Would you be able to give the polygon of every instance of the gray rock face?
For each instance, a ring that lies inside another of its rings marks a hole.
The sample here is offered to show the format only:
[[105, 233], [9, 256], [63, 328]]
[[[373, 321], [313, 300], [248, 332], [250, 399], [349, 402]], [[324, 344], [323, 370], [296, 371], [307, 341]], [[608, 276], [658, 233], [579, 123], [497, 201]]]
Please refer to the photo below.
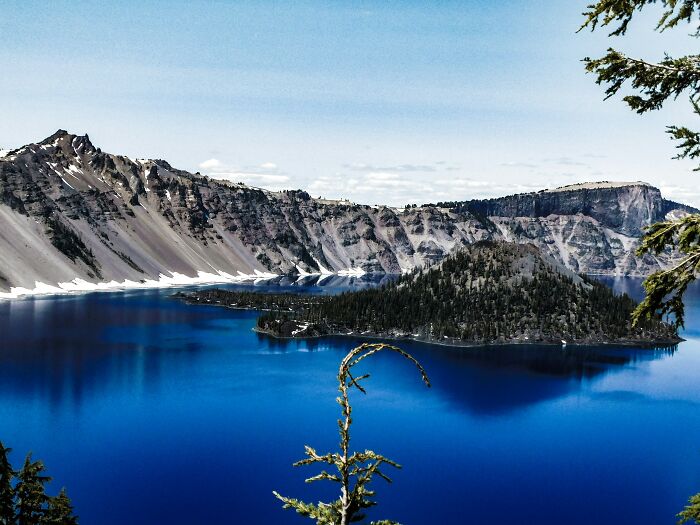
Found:
[[79, 278], [94, 282], [153, 279], [176, 272], [191, 276], [199, 272], [251, 273], [256, 270], [283, 273], [333, 271], [359, 267], [368, 272], [398, 272], [440, 260], [457, 247], [486, 239], [533, 243], [574, 271], [613, 274], [640, 274], [666, 265], [670, 255], [639, 260], [633, 254], [641, 228], [668, 213], [686, 213], [693, 209], [664, 200], [657, 189], [639, 183], [597, 188], [581, 188], [508, 197], [487, 201], [469, 201], [401, 210], [314, 199], [303, 191], [272, 192], [212, 179], [173, 168], [164, 160], [135, 160], [102, 152], [85, 136], [76, 136], [61, 130], [43, 141], [0, 154], [0, 291], [15, 286], [34, 288], [37, 282], [53, 284]]
[[522, 194], [493, 199], [468, 201], [456, 206], [484, 216], [540, 218], [555, 215], [581, 215], [593, 218], [602, 226], [623, 234], [633, 236], [641, 235], [643, 227], [663, 219], [671, 210], [681, 210], [692, 212], [692, 208], [664, 199], [658, 189], [643, 182], [637, 183], [606, 183], [580, 184], [534, 193]]

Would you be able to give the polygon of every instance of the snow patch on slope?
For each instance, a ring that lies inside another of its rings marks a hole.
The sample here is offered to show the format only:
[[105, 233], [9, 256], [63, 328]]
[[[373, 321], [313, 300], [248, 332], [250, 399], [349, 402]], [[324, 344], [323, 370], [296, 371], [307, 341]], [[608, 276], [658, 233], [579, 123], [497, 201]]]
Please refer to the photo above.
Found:
[[37, 281], [33, 289], [21, 287], [12, 287], [9, 292], [0, 292], [0, 299], [16, 299], [22, 297], [103, 291], [120, 291], [136, 289], [161, 288], [228, 283], [239, 283], [252, 280], [259, 281], [271, 279], [278, 276], [277, 274], [255, 270], [253, 274], [247, 274], [240, 272], [237, 277], [218, 270], [214, 273], [198, 271], [197, 275], [192, 277], [176, 272], [169, 272], [169, 276], [161, 273], [158, 280], [148, 279], [138, 282], [130, 280], [92, 283], [80, 278], [76, 278], [68, 282], [59, 282], [56, 286]]
[[314, 257], [313, 258], [314, 262], [316, 263], [322, 275], [332, 275], [333, 273], [322, 265], [320, 261]]

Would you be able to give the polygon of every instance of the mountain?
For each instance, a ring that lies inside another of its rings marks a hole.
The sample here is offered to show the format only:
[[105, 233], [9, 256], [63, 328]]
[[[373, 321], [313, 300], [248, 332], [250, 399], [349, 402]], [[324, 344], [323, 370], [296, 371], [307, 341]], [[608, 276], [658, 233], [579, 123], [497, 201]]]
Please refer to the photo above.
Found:
[[460, 213], [469, 213], [490, 219], [506, 242], [533, 243], [575, 271], [592, 274], [645, 275], [668, 264], [668, 256], [657, 259], [649, 255], [640, 260], [634, 253], [645, 226], [669, 218], [679, 217], [689, 213], [697, 213], [697, 209], [665, 199], [657, 188], [642, 182], [600, 182], [576, 184], [547, 190], [492, 199], [442, 203], [436, 205]]
[[572, 187], [487, 201], [468, 201], [399, 209], [312, 198], [303, 190], [272, 192], [236, 183], [220, 181], [174, 168], [164, 160], [135, 160], [101, 151], [88, 138], [60, 130], [43, 141], [0, 154], [0, 293], [14, 287], [13, 292], [72, 290], [121, 286], [233, 280], [242, 274], [257, 277], [278, 273], [380, 272], [397, 273], [439, 261], [456, 248], [482, 240], [532, 242], [574, 271], [612, 274], [642, 274], [669, 263], [669, 255], [639, 260], [632, 254], [642, 227], [662, 216], [685, 213], [693, 209], [664, 200], [657, 189], [641, 183]]
[[670, 345], [679, 341], [672, 326], [653, 320], [640, 327], [631, 327], [630, 315], [636, 304], [627, 295], [617, 296], [605, 285], [574, 273], [532, 245], [485, 241], [460, 249], [430, 268], [416, 271], [382, 287], [330, 296], [310, 297], [306, 294], [259, 294], [220, 290], [204, 290], [181, 296], [189, 302], [269, 310], [258, 318], [258, 330], [280, 337], [305, 337], [323, 335], [359, 335], [375, 337], [408, 338], [424, 341], [457, 344], [564, 342], [583, 344], [612, 343], [618, 344], [641, 343]]

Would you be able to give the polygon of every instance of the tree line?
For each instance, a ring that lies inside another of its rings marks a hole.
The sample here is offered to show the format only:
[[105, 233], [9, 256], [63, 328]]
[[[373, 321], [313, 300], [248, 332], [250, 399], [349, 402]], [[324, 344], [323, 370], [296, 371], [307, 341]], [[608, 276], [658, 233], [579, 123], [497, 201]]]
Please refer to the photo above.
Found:
[[6, 447], [0, 441], [0, 525], [78, 525], [78, 518], [74, 513], [72, 504], [64, 488], [55, 496], [49, 496], [46, 492], [46, 486], [52, 479], [46, 475], [46, 469], [42, 461], [33, 461], [31, 453], [27, 455], [23, 465], [19, 470], [15, 470], [10, 461], [9, 456], [11, 449]]

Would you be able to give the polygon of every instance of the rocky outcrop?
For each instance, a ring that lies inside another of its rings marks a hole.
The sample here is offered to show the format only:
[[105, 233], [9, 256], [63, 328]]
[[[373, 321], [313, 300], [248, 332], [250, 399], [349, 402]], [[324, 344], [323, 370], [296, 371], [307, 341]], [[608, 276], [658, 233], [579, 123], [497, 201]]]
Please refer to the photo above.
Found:
[[34, 288], [37, 282], [53, 285], [79, 278], [92, 282], [155, 279], [175, 272], [191, 276], [201, 272], [235, 274], [271, 271], [277, 273], [326, 273], [354, 268], [369, 272], [397, 273], [440, 260], [460, 246], [486, 239], [533, 243], [575, 271], [614, 274], [644, 274], [667, 263], [669, 256], [639, 260], [632, 254], [642, 227], [669, 213], [678, 214], [693, 210], [664, 200], [657, 189], [641, 183], [597, 187], [568, 188], [486, 201], [470, 201], [396, 209], [314, 199], [302, 190], [274, 192], [212, 179], [176, 169], [164, 160], [136, 160], [103, 152], [86, 136], [77, 136], [61, 130], [43, 141], [0, 154], [0, 290], [18, 286]]
[[692, 208], [662, 198], [661, 193], [658, 189], [646, 183], [620, 183], [603, 182], [577, 184], [554, 189], [485, 200], [475, 200], [452, 204], [451, 208], [479, 214], [483, 216], [544, 218], [554, 215], [574, 216], [579, 215], [595, 219], [599, 225], [625, 235], [632, 236], [640, 236], [644, 226], [664, 219], [668, 213], [677, 210], [691, 212]]

